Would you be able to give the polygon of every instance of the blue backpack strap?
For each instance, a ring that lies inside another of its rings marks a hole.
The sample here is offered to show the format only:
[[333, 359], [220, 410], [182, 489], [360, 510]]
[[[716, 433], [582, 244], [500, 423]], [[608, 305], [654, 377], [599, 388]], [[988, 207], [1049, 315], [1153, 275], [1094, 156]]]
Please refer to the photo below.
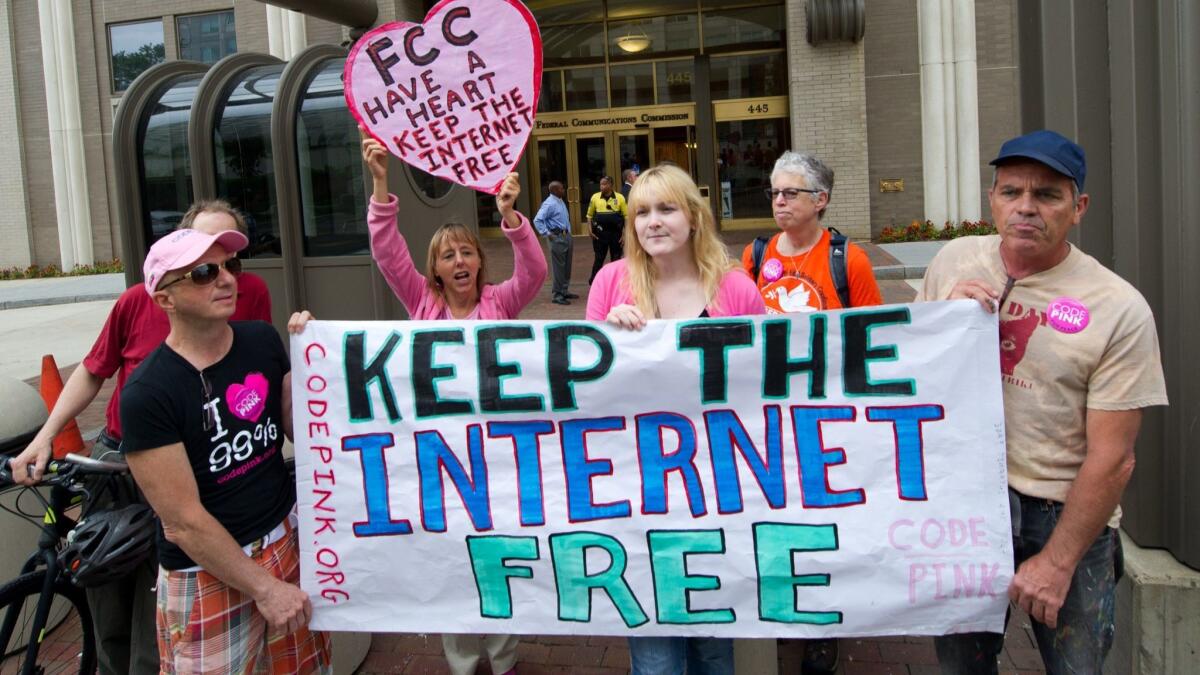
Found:
[[754, 239], [752, 252], [753, 260], [752, 277], [757, 284], [762, 261], [770, 238], [765, 236], [759, 236]]
[[845, 308], [851, 307], [847, 270], [847, 246], [848, 238], [831, 226], [827, 228], [830, 233], [830, 257], [829, 262], [831, 277], [841, 304]]

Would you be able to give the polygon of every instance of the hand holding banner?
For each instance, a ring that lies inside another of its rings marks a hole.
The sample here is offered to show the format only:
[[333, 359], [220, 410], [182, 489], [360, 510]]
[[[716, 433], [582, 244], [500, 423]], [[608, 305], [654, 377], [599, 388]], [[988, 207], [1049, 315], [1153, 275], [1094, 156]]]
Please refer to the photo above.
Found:
[[431, 9], [423, 23], [395, 22], [379, 26], [363, 36], [350, 51], [344, 71], [345, 93], [349, 109], [363, 127], [400, 159], [434, 176], [494, 195], [507, 175], [517, 163], [530, 136], [540, 91], [542, 58], [540, 34], [531, 12], [518, 0], [444, 0]]

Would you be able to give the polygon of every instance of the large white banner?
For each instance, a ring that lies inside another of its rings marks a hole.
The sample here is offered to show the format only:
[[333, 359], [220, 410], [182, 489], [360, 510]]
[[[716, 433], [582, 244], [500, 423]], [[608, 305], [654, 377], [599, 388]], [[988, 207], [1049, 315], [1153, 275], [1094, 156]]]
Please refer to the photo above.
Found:
[[588, 322], [311, 322], [304, 334], [291, 338], [303, 588], [313, 597], [313, 627], [328, 630], [546, 634], [774, 636], [937, 634], [975, 630], [1002, 631], [1012, 564], [996, 320], [971, 302], [960, 301], [785, 316], [653, 322], [639, 333]]

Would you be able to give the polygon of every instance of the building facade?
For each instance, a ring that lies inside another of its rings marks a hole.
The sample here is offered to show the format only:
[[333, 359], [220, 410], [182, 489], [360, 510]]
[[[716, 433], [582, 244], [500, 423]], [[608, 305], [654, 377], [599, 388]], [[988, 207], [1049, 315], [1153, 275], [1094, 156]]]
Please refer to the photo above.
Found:
[[[770, 207], [763, 195], [773, 161], [784, 148], [803, 149], [822, 157], [838, 174], [828, 223], [855, 237], [867, 238], [883, 227], [928, 218], [936, 222], [980, 218], [987, 180], [986, 160], [1003, 138], [1018, 132], [1020, 99], [1015, 0], [872, 0], [871, 4], [832, 0], [530, 0], [544, 39], [544, 77], [536, 130], [519, 169], [538, 180], [526, 195], [536, 205], [551, 178], [565, 181], [571, 201], [585, 205], [600, 176], [670, 160], [689, 169], [711, 199], [724, 229], [770, 227]], [[350, 32], [342, 26], [248, 0], [5, 0], [0, 1], [0, 127], [10, 142], [0, 147], [0, 191], [8, 207], [0, 213], [0, 267], [53, 264], [67, 267], [121, 257], [122, 230], [114, 188], [113, 118], [124, 91], [141, 72], [158, 63], [182, 60], [212, 64], [233, 53], [267, 53], [286, 60], [310, 44], [346, 44]], [[378, 0], [378, 22], [418, 19], [431, 3]], [[181, 182], [171, 205], [149, 214], [159, 229], [170, 227], [192, 198], [190, 187]], [[828, 20], [846, 5], [867, 29], [862, 33], [829, 31]], [[248, 211], [265, 208], [244, 203], [266, 197], [248, 189], [221, 194]], [[434, 198], [453, 188], [422, 177]], [[486, 230], [492, 221], [486, 201], [480, 201], [479, 222]], [[175, 159], [168, 153], [148, 163], [166, 171]], [[810, 16], [826, 28], [810, 32]], [[578, 227], [581, 207], [572, 205]]]

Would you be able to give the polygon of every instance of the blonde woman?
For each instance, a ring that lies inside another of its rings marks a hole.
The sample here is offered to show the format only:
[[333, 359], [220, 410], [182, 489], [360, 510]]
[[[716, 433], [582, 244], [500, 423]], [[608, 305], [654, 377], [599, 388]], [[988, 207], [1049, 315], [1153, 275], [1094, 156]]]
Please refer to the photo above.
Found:
[[[764, 303], [753, 281], [730, 260], [725, 246], [718, 236], [709, 206], [688, 174], [674, 166], [657, 166], [641, 174], [630, 191], [629, 214], [624, 231], [624, 258], [606, 265], [597, 275], [590, 289], [586, 316], [590, 320], [603, 320], [629, 330], [641, 330], [649, 319], [683, 319], [764, 314]], [[688, 674], [724, 675], [733, 673], [733, 640], [717, 638], [638, 637], [629, 639], [633, 675]]]

